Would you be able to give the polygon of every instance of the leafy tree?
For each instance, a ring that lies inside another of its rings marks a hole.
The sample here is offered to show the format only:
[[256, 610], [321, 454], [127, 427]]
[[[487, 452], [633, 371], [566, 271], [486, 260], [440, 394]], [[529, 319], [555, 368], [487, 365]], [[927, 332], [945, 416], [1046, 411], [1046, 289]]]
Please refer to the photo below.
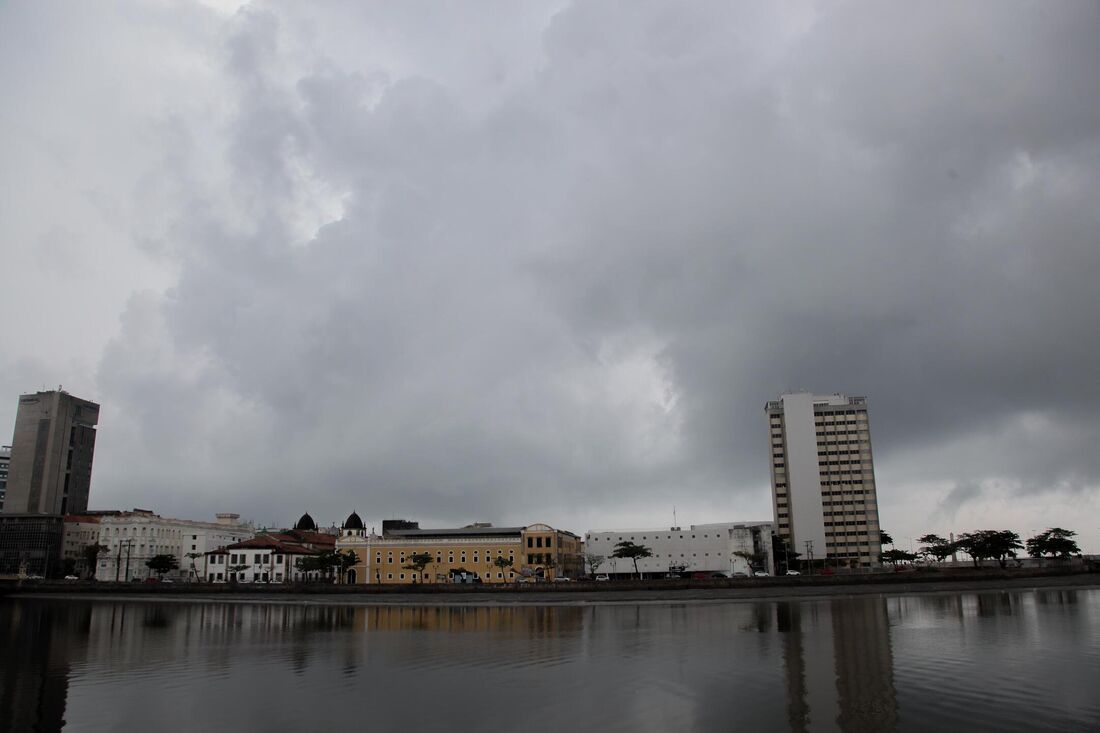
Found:
[[1050, 528], [1026, 541], [1027, 552], [1030, 556], [1038, 558], [1047, 555], [1054, 557], [1060, 556], [1064, 558], [1082, 553], [1074, 538], [1077, 532], [1056, 527]]
[[1008, 559], [1017, 557], [1015, 550], [1024, 548], [1017, 533], [1007, 530], [982, 530], [971, 533], [965, 533], [959, 536], [956, 546], [972, 557], [976, 568], [982, 559], [996, 559], [1002, 568], [1006, 567]]
[[880, 545], [893, 545], [894, 541], [891, 535], [889, 535], [885, 530], [880, 530]]
[[85, 564], [85, 568], [90, 578], [95, 578], [98, 559], [99, 555], [110, 550], [107, 546], [98, 543], [84, 546], [82, 549], [82, 553]]
[[307, 575], [313, 572], [323, 572], [323, 566], [319, 555], [305, 555], [297, 559], [296, 566], [300, 572]]
[[896, 566], [898, 562], [911, 562], [917, 558], [916, 554], [896, 549], [892, 549], [882, 552], [882, 562], [888, 562]]
[[781, 573], [786, 573], [790, 568], [790, 563], [796, 563], [801, 554], [792, 547], [781, 537], [777, 534], [772, 534], [773, 546], [773, 556], [777, 565], [782, 561], [782, 568]]
[[420, 581], [423, 582], [423, 571], [433, 560], [432, 554], [426, 553], [414, 553], [408, 559], [408, 564], [401, 567], [407, 570], [412, 570], [420, 575]]
[[598, 568], [606, 561], [606, 557], [602, 555], [592, 552], [586, 552], [584, 556], [585, 562], [590, 569], [591, 573], [594, 575], [598, 572]]
[[734, 555], [745, 560], [751, 572], [762, 568], [765, 560], [765, 554], [761, 552], [734, 551]]
[[514, 565], [514, 561], [512, 558], [499, 555], [495, 558], [493, 565], [500, 569], [503, 581], [507, 583], [508, 573]]
[[166, 554], [158, 554], [146, 561], [146, 566], [162, 577], [165, 573], [179, 568], [179, 563], [177, 559], [174, 555]]
[[652, 553], [651, 549], [643, 545], [638, 545], [630, 541], [623, 541], [616, 544], [615, 550], [611, 553], [613, 558], [622, 559], [630, 559], [633, 561], [636, 575], [640, 576], [637, 564], [638, 559], [652, 557]]
[[919, 537], [917, 541], [922, 544], [920, 554], [935, 558], [938, 562], [942, 562], [954, 553], [956, 547], [947, 540], [935, 534], [928, 534]]
[[299, 558], [296, 564], [299, 570], [304, 573], [319, 572], [323, 580], [332, 580], [335, 572], [343, 565], [342, 554], [332, 550], [325, 550], [313, 555], [307, 555]]

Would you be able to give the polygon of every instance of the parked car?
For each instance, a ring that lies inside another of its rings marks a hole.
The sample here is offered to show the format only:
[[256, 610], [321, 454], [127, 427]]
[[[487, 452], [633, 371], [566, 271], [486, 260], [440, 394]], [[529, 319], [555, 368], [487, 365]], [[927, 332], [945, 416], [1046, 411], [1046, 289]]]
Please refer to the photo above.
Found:
[[769, 573], [765, 571], [757, 571], [753, 573], [755, 577], [771, 577]]
[[75, 575], [65, 575], [64, 580], [69, 581], [75, 581], [79, 580], [79, 577]]
[[750, 577], [746, 572], [736, 571], [731, 574], [731, 578], [745, 578]]
[[600, 582], [607, 581], [611, 580], [607, 574], [599, 574], [595, 576], [595, 581]]
[[800, 576], [800, 572], [795, 570], [787, 570], [786, 573], [787, 576]]
[[564, 583], [569, 582], [572, 580], [567, 577], [559, 577], [552, 578], [552, 582], [559, 583]]

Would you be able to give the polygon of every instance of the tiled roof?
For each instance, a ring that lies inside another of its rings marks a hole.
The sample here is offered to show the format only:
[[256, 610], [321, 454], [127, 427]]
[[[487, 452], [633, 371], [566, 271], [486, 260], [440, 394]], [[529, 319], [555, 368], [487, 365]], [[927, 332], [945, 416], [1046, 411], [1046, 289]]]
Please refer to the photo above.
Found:
[[226, 546], [223, 550], [271, 549], [287, 554], [317, 554], [318, 551], [308, 548], [286, 535], [259, 535], [250, 539]]

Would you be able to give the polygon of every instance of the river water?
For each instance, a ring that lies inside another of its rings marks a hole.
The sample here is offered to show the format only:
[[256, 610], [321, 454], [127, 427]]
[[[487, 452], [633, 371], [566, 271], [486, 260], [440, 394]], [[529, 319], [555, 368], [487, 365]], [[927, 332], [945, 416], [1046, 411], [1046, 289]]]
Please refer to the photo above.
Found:
[[327, 730], [486, 731], [779, 731], [1100, 730], [1100, 590], [1038, 590], [744, 603], [708, 602], [540, 607], [436, 607], [292, 605], [208, 602], [120, 602], [29, 599], [0, 601], [0, 731], [323, 731]]

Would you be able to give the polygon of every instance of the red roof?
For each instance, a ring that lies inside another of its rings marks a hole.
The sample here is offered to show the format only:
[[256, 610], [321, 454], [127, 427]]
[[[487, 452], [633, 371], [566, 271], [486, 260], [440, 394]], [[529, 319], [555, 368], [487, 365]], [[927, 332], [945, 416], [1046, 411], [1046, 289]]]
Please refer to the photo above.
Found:
[[287, 531], [273, 535], [286, 541], [297, 542], [304, 544], [317, 545], [334, 549], [337, 537], [333, 535], [321, 532], [301, 530], [287, 530]]
[[302, 554], [306, 555], [317, 554], [317, 550], [312, 549], [284, 535], [274, 535], [266, 534], [226, 546], [221, 551], [256, 549], [271, 549], [286, 554]]

